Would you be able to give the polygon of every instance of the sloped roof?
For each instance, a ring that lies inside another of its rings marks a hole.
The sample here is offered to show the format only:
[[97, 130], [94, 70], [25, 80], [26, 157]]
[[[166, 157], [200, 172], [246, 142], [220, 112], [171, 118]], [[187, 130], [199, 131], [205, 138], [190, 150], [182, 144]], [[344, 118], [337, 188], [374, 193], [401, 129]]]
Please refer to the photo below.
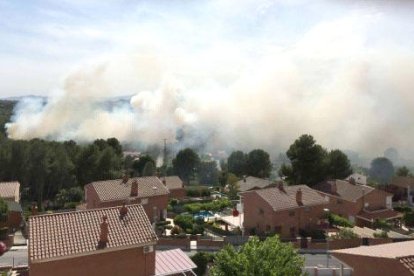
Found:
[[[35, 216], [29, 217], [29, 257], [32, 262], [68, 257], [75, 257], [81, 254], [87, 254], [103, 252], [109, 249], [132, 247], [137, 247], [153, 243], [158, 239], [142, 206], [135, 203], [135, 205], [128, 205], [128, 213], [126, 221], [120, 221], [119, 216], [119, 207], [104, 208], [53, 214]], [[107, 248], [102, 250], [97, 251], [97, 247], [100, 231], [100, 225], [105, 214], [109, 225], [109, 231]]]
[[414, 188], [414, 177], [410, 177], [408, 176], [406, 177], [400, 176], [392, 178], [391, 186], [392, 185], [403, 188], [407, 188], [409, 186], [412, 188]]
[[332, 252], [338, 253], [355, 255], [375, 257], [388, 258], [392, 259], [409, 257], [414, 255], [414, 241], [406, 241], [404, 242], [399, 242], [368, 246], [362, 246], [354, 248], [335, 250]]
[[[183, 182], [180, 178], [179, 176], [167, 176], [165, 177], [166, 183], [166, 185], [169, 190], [179, 189], [183, 188]], [[164, 177], [160, 177], [161, 182], [162, 181]]]
[[[328, 181], [322, 182], [314, 186], [314, 189], [318, 190], [325, 193], [340, 197], [345, 200], [354, 202], [363, 196], [375, 190], [375, 188], [365, 185], [355, 185], [343, 180], [330, 180]], [[332, 186], [336, 184], [336, 193], [332, 193]]]
[[175, 275], [183, 273], [183, 272], [187, 272], [197, 267], [191, 259], [180, 249], [173, 249], [175, 250], [161, 251], [157, 251], [155, 257], [155, 275], [158, 276], [171, 275]]
[[[329, 199], [322, 196], [316, 191], [305, 185], [297, 185], [293, 186], [284, 186], [282, 190], [277, 187], [257, 190], [246, 192], [247, 193], [256, 193], [262, 198], [276, 211], [287, 209], [297, 208], [303, 206], [311, 206], [325, 204], [329, 204]], [[299, 205], [296, 199], [296, 193], [300, 188], [302, 192], [302, 205]]]
[[391, 209], [383, 209], [379, 210], [371, 211], [366, 210], [362, 210], [357, 216], [358, 217], [368, 221], [373, 221], [377, 219], [386, 219], [384, 220], [399, 218], [403, 217], [403, 214], [398, 212]]
[[239, 191], [242, 192], [243, 192], [255, 189], [260, 189], [268, 187], [268, 186], [273, 184], [273, 182], [269, 180], [255, 177], [251, 176], [248, 176], [238, 181], [237, 183], [239, 187]]
[[128, 179], [128, 180], [125, 184], [122, 179], [99, 181], [94, 182], [87, 184], [93, 186], [99, 197], [101, 201], [110, 201], [121, 200], [126, 199], [130, 197], [131, 187], [132, 182], [135, 180], [138, 182], [138, 198], [146, 197], [150, 197], [168, 194], [169, 192], [162, 182], [158, 178], [154, 176], [155, 177], [141, 177]]
[[[339, 259], [343, 256], [350, 255], [354, 256], [369, 257], [384, 258], [391, 259], [395, 260], [396, 265], [399, 264], [403, 266], [410, 271], [410, 273], [414, 274], [414, 241], [406, 241], [404, 242], [399, 242], [383, 244], [379, 245], [367, 246], [362, 246], [354, 248], [336, 250], [332, 251], [333, 255]], [[363, 259], [356, 261], [363, 264]]]
[[16, 196], [18, 197], [19, 193], [20, 185], [20, 183], [16, 181], [12, 181], [14, 182], [0, 182], [0, 198], [15, 198], [16, 201], [18, 201], [18, 198], [16, 200]]

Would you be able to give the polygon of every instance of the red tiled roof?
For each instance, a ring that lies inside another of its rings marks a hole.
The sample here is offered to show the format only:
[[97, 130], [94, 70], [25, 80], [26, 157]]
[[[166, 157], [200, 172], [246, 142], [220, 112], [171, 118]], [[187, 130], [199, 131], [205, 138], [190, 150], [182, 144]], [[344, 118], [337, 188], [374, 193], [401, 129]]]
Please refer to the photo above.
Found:
[[180, 249], [173, 249], [175, 250], [161, 251], [156, 252], [155, 269], [155, 276], [172, 275], [180, 274], [183, 272], [187, 272], [197, 267], [191, 259]]
[[121, 200], [126, 199], [130, 197], [131, 187], [132, 182], [135, 180], [138, 182], [138, 198], [155, 196], [168, 194], [169, 192], [162, 182], [158, 178], [154, 176], [155, 177], [141, 177], [128, 179], [128, 180], [125, 184], [122, 179], [99, 181], [93, 182], [87, 185], [93, 186], [99, 197], [101, 201], [110, 201]]
[[[169, 190], [171, 190], [183, 188], [183, 183], [179, 176], [167, 176], [165, 177], [166, 183], [166, 185]], [[162, 181], [164, 177], [160, 177], [161, 182]]]
[[[367, 246], [362, 246], [354, 248], [345, 249], [337, 250], [332, 251], [334, 256], [340, 259], [342, 255], [349, 255], [365, 257], [371, 257], [393, 259], [402, 265], [407, 269], [414, 275], [414, 241], [407, 241], [405, 242], [399, 242], [383, 244], [379, 245]], [[365, 260], [361, 259], [359, 262], [363, 262]]]
[[13, 198], [15, 201], [19, 201], [19, 195], [20, 183], [16, 181], [12, 182], [0, 182], [0, 198], [7, 199]]
[[337, 253], [365, 256], [374, 257], [385, 258], [396, 259], [414, 256], [414, 241], [407, 241], [403, 242], [399, 242], [383, 244], [378, 245], [366, 246], [362, 246], [354, 248], [335, 250], [332, 252]]
[[400, 258], [399, 260], [402, 265], [403, 263], [404, 267], [406, 267], [414, 276], [414, 256], [410, 256], [408, 257]]
[[364, 210], [363, 210], [356, 216], [369, 221], [373, 221], [377, 219], [384, 219], [388, 220], [389, 219], [401, 218], [403, 215], [403, 214], [398, 212], [391, 209], [383, 209], [379, 210], [372, 211]]
[[147, 244], [155, 243], [157, 239], [156, 235], [142, 206], [137, 204], [128, 206], [128, 216], [125, 222], [119, 220], [119, 207], [115, 207], [63, 213], [35, 216], [29, 217], [29, 259], [33, 262], [65, 257], [75, 257], [82, 254], [98, 253], [97, 247], [100, 231], [100, 225], [102, 221], [102, 217], [106, 214], [109, 227], [109, 241], [105, 250], [127, 247], [138, 247]]
[[[343, 180], [329, 180], [331, 181], [326, 181], [318, 184], [314, 186], [315, 189], [325, 193], [340, 197], [345, 200], [354, 202], [363, 196], [375, 190], [375, 188], [365, 185], [355, 185]], [[332, 193], [332, 186], [336, 184], [336, 193]]]
[[[305, 185], [296, 185], [292, 186], [284, 186], [284, 191], [282, 191], [277, 187], [273, 188], [269, 188], [251, 191], [244, 193], [256, 193], [267, 202], [275, 211], [287, 209], [296, 208], [302, 206], [311, 206], [325, 204], [329, 204], [329, 199], [322, 196], [316, 191]], [[299, 188], [302, 192], [302, 205], [299, 205], [296, 200], [296, 194]]]

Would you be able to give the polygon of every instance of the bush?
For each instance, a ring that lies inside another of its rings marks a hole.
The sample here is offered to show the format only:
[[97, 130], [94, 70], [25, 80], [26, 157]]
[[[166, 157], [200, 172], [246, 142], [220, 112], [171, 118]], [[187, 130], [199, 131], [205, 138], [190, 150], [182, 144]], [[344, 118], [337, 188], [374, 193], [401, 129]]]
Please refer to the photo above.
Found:
[[302, 237], [310, 237], [313, 239], [317, 240], [321, 240], [326, 238], [325, 233], [325, 231], [317, 229], [308, 230], [302, 229], [299, 230], [299, 235]]
[[194, 225], [192, 230], [192, 234], [196, 235], [197, 234], [203, 234], [204, 232], [204, 227], [203, 225], [195, 224]]
[[414, 225], [414, 213], [410, 213], [412, 212], [408, 213], [405, 213], [403, 217], [403, 219], [405, 223], [405, 225], [409, 227], [413, 227]]
[[412, 211], [412, 209], [410, 207], [406, 206], [402, 206], [398, 207], [394, 207], [394, 210], [399, 212], [406, 213], [411, 213]]
[[329, 222], [331, 225], [338, 226], [346, 227], [350, 228], [354, 226], [354, 225], [352, 222], [345, 218], [335, 214], [331, 213], [330, 213], [328, 217]]
[[182, 231], [181, 227], [180, 227], [177, 225], [175, 225], [171, 230], [171, 235], [177, 235], [181, 233], [182, 233]]
[[198, 267], [194, 269], [194, 272], [199, 276], [201, 276], [205, 274], [206, 273], [207, 265], [209, 262], [213, 262], [214, 255], [209, 253], [203, 252], [199, 252], [197, 253], [191, 257], [191, 259], [197, 266]]
[[372, 235], [376, 238], [388, 238], [388, 235], [386, 231], [380, 231], [382, 232], [377, 233], [379, 232], [377, 232]]
[[391, 224], [390, 224], [384, 220], [382, 219], [376, 219], [373, 224], [373, 228], [377, 229], [378, 228], [382, 229], [383, 230], [390, 230], [392, 228]]
[[194, 224], [193, 217], [190, 215], [177, 215], [174, 219], [174, 224], [179, 226], [183, 229], [192, 229], [193, 227], [193, 222]]
[[8, 229], [9, 231], [8, 227], [2, 227], [4, 228], [0, 228], [0, 240], [6, 240], [8, 235]]
[[206, 187], [193, 187], [191, 188], [187, 188], [186, 191], [186, 195], [189, 197], [207, 197], [211, 195], [210, 190]]
[[232, 202], [228, 199], [224, 198], [220, 199], [219, 199], [208, 202], [202, 203], [193, 203], [185, 204], [184, 206], [185, 210], [191, 213], [197, 213], [202, 210], [204, 210], [216, 212], [220, 211], [228, 207], [232, 206]]
[[76, 202], [68, 202], [64, 204], [64, 209], [76, 209], [76, 206], [80, 203]]
[[354, 233], [352, 229], [347, 228], [343, 228], [334, 236], [332, 237], [335, 239], [353, 239], [358, 238], [358, 235]]
[[171, 199], [170, 202], [171, 206], [173, 206], [173, 207], [177, 205], [178, 204], [178, 200], [176, 199]]

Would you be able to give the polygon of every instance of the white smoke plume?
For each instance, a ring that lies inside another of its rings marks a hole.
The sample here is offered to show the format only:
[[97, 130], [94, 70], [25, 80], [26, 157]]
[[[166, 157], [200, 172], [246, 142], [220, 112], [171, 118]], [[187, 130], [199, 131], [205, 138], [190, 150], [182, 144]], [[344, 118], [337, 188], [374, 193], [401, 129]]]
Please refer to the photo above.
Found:
[[[379, 12], [352, 12], [334, 20], [319, 23], [306, 31], [304, 35], [287, 45], [278, 44], [267, 38], [277, 34], [270, 24], [254, 42], [243, 40], [234, 42], [222, 41], [192, 52], [151, 40], [126, 54], [110, 56], [96, 64], [83, 67], [68, 76], [61, 87], [52, 93], [45, 104], [23, 100], [18, 106], [12, 121], [7, 125], [8, 137], [16, 139], [27, 139], [38, 137], [47, 139], [89, 141], [98, 138], [116, 137], [125, 142], [138, 142], [144, 144], [161, 143], [164, 138], [184, 146], [206, 146], [210, 149], [243, 149], [262, 148], [274, 153], [284, 150], [301, 134], [308, 133], [313, 135], [319, 143], [329, 148], [351, 149], [369, 155], [377, 155], [391, 145], [410, 152], [414, 121], [414, 55], [412, 51], [396, 43], [373, 43], [372, 30], [384, 15]], [[114, 103], [110, 106], [104, 104], [104, 100], [121, 93], [133, 95], [128, 103]]]

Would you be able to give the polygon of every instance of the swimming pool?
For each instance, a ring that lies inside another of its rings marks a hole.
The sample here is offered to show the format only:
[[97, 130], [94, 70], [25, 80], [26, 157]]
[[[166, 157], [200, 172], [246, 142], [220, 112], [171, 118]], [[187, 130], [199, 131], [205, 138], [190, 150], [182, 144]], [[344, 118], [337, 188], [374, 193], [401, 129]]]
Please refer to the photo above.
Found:
[[209, 217], [213, 217], [214, 215], [215, 214], [210, 211], [208, 211], [202, 210], [204, 211], [199, 211], [199, 212], [193, 215], [193, 217], [195, 220], [198, 219], [205, 219]]

